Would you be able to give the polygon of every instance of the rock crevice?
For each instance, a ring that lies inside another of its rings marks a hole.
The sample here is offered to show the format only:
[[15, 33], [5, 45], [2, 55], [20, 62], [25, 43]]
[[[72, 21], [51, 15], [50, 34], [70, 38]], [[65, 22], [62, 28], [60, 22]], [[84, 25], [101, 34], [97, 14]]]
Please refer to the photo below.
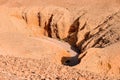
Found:
[[[90, 24], [86, 16], [89, 14], [87, 13], [77, 14], [77, 16], [80, 15], [79, 17], [74, 16], [73, 17], [71, 12], [65, 9], [59, 8], [43, 8], [42, 10], [36, 9], [34, 11], [32, 10], [28, 10], [28, 12], [23, 11], [22, 13], [22, 17], [29, 26], [38, 26], [38, 29], [42, 29], [43, 30], [43, 34], [41, 35], [47, 36], [51, 38], [54, 38], [60, 40], [64, 40], [64, 41], [69, 43], [69, 44], [77, 49], [79, 53], [82, 52], [83, 52], [90, 48], [95, 47], [99, 48], [103, 48], [120, 40], [120, 38], [119, 31], [115, 32], [115, 31], [120, 28], [118, 26], [120, 25], [119, 22], [120, 22], [119, 17], [120, 12], [118, 11], [113, 14], [112, 13], [109, 17], [108, 15], [104, 21], [103, 19], [103, 22], [96, 25], [96, 27], [91, 30], [89, 24], [90, 26]], [[113, 38], [115, 38], [114, 40], [110, 40], [111, 34]], [[76, 19], [72, 19], [76, 17]]]

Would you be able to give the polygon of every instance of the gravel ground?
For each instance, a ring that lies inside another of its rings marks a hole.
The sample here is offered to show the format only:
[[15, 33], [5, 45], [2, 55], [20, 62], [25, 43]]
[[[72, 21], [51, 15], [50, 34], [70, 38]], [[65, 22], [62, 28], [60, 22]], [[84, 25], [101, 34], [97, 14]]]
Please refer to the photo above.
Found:
[[78, 70], [74, 68], [68, 66], [60, 65], [52, 63], [50, 63], [50, 61], [46, 59], [38, 59], [40, 60], [27, 58], [13, 57], [0, 55], [0, 80], [120, 80], [120, 79], [107, 77], [106, 76], [102, 76], [92, 73], [86, 71]]

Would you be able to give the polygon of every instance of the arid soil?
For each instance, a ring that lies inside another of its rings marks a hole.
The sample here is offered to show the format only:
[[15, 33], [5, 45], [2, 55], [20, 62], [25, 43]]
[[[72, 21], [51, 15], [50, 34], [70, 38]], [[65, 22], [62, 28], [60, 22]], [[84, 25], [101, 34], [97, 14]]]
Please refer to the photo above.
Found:
[[62, 0], [57, 0], [59, 1], [51, 0], [20, 0], [0, 0], [0, 80], [119, 80], [120, 78], [120, 47], [120, 0]]
[[84, 71], [77, 69], [61, 65], [54, 64], [52, 63], [47, 59], [36, 59], [15, 57], [3, 56], [1, 54], [0, 59], [0, 65], [1, 63], [0, 68], [1, 72], [0, 73], [1, 76], [0, 76], [2, 80], [117, 80], [117, 79], [119, 80], [119, 78], [104, 76], [99, 75], [85, 71]]

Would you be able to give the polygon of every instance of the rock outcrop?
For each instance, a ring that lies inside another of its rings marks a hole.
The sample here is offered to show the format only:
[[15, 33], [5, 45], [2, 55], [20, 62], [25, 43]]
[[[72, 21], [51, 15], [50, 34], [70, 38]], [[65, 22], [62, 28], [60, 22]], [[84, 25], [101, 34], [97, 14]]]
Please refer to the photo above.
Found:
[[89, 71], [105, 75], [106, 77], [106, 75], [120, 77], [120, 66], [119, 62], [120, 56], [119, 52], [120, 48], [120, 42], [119, 42], [117, 43], [116, 43], [108, 47], [100, 49], [101, 48], [91, 48], [89, 49], [85, 52], [79, 56], [80, 61], [80, 65], [76, 66], [76, 67], [80, 69]]
[[[60, 1], [49, 0], [45, 1], [41, 0], [33, 0], [35, 1], [27, 0], [0, 0], [0, 35], [0, 54], [5, 56], [6, 55], [14, 57], [19, 57], [36, 59], [45, 60], [44, 62], [50, 61], [51, 65], [56, 64], [54, 65], [58, 65], [65, 64], [61, 66], [66, 66], [64, 65], [70, 66], [74, 66], [77, 70], [81, 69], [85, 71], [89, 71], [94, 73], [97, 74], [102, 74], [103, 77], [110, 76], [114, 76], [119, 78], [120, 73], [119, 56], [119, 52], [120, 30], [120, 5], [119, 7], [120, 1], [118, 0], [102, 0], [98, 1], [94, 0], [58, 0]], [[43, 64], [42, 62], [42, 66], [47, 66]], [[101, 79], [99, 80], [103, 79], [105, 78], [99, 78]], [[72, 68], [68, 67], [71, 69], [72, 71]]]
[[[105, 15], [103, 20], [100, 22], [99, 18], [97, 22], [92, 25], [91, 24], [92, 22], [87, 19], [88, 17], [87, 16], [91, 14], [83, 10], [76, 15], [78, 16], [74, 16], [74, 14], [68, 10], [63, 8], [50, 6], [51, 7], [44, 7], [36, 8], [38, 7], [32, 8], [25, 8], [17, 9], [17, 15], [14, 11], [12, 15], [17, 17], [20, 18], [25, 21], [28, 29], [32, 32], [33, 36], [37, 36], [41, 35], [48, 36], [48, 37], [57, 39], [66, 41], [67, 42], [72, 46], [74, 46], [80, 50], [82, 52], [83, 52], [88, 49], [92, 47], [101, 48], [108, 46], [113, 43], [118, 42], [120, 37], [119, 33], [119, 17], [120, 11], [118, 10], [114, 12], [110, 13], [108, 14], [110, 15]], [[91, 18], [91, 17], [89, 18], [90, 20]]]

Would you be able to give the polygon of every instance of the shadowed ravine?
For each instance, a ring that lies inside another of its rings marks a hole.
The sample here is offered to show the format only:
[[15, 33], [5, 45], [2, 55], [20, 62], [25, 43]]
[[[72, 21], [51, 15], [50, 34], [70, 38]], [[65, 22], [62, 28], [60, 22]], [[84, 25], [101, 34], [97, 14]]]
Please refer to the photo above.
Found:
[[57, 0], [59, 1], [51, 0], [0, 0], [0, 80], [119, 80], [120, 78], [120, 47], [120, 0], [62, 0]]

